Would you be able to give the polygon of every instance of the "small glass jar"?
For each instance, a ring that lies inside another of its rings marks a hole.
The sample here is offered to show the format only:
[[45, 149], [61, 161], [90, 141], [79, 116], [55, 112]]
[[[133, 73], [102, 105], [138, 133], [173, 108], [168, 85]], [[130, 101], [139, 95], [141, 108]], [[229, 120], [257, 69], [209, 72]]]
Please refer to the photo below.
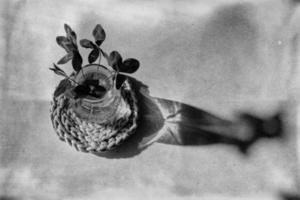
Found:
[[106, 92], [101, 98], [97, 98], [92, 96], [89, 96], [82, 98], [77, 99], [73, 105], [73, 108], [75, 112], [80, 118], [88, 121], [89, 122], [95, 122], [100, 124], [103, 123], [108, 123], [117, 117], [119, 108], [126, 104], [121, 96], [121, 92], [115, 88], [114, 79], [114, 72], [108, 69], [104, 66], [96, 64], [91, 64], [83, 67], [79, 73], [75, 77], [75, 81], [80, 84], [87, 80], [99, 80], [99, 85], [103, 86], [106, 90]]

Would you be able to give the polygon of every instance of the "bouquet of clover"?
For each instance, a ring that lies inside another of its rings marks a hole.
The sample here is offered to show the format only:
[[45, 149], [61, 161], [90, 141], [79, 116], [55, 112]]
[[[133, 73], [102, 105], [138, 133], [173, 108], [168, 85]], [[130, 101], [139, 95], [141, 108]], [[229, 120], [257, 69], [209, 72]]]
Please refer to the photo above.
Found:
[[[116, 89], [120, 89], [127, 77], [122, 73], [127, 73], [131, 74], [137, 71], [140, 65], [138, 60], [133, 58], [128, 58], [123, 61], [122, 57], [118, 51], [112, 51], [109, 55], [100, 47], [106, 37], [106, 33], [100, 24], [95, 26], [92, 32], [93, 37], [95, 42], [85, 39], [80, 40], [80, 45], [84, 48], [91, 49], [91, 52], [89, 53], [88, 60], [89, 64], [93, 64], [98, 60], [100, 66], [102, 57], [106, 58], [108, 65], [112, 67], [113, 84]], [[72, 61], [72, 64], [74, 71], [72, 75], [79, 73], [83, 67], [83, 60], [78, 48], [77, 41], [77, 36], [75, 32], [71, 29], [69, 25], [65, 24], [64, 28], [66, 32], [66, 36], [58, 36], [56, 39], [57, 44], [63, 48], [68, 53], [57, 62], [58, 65], [66, 64], [67, 62]], [[73, 89], [72, 93], [74, 98], [83, 98], [87, 96], [91, 96], [96, 98], [100, 98], [106, 93], [106, 89], [99, 84], [99, 80], [86, 80], [82, 83], [79, 83], [74, 80], [71, 75], [67, 75], [66, 72], [53, 63], [53, 68], [50, 68], [55, 74], [60, 75], [71, 81], [76, 85]]]
[[[131, 58], [123, 60], [120, 54], [116, 51], [112, 51], [109, 55], [103, 50], [101, 46], [106, 37], [105, 31], [99, 23], [92, 31], [94, 42], [87, 39], [80, 40], [79, 44], [83, 47], [91, 50], [88, 56], [88, 63], [83, 66], [83, 60], [77, 44], [77, 34], [65, 23], [66, 36], [57, 36], [56, 43], [68, 53], [49, 69], [55, 72], [55, 74], [63, 76], [64, 78], [55, 89], [54, 95], [52, 100], [51, 115], [52, 124], [60, 140], [64, 141], [78, 150], [84, 152], [97, 153], [112, 149], [119, 145], [131, 135], [135, 133], [137, 126], [138, 110], [136, 97], [129, 81], [126, 81], [127, 77], [125, 73], [131, 74], [138, 70], [140, 64], [138, 60]], [[65, 71], [58, 66], [69, 62], [71, 61], [74, 71], [67, 75]], [[107, 63], [111, 68], [101, 65], [102, 58], [106, 59]]]

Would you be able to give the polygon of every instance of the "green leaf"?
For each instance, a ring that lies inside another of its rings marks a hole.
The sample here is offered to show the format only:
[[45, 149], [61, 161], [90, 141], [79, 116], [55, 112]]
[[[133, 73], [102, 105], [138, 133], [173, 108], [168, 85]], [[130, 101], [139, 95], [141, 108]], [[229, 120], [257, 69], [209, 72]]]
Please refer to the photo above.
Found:
[[116, 81], [116, 89], [120, 89], [123, 84], [127, 78], [125, 75], [121, 74], [117, 74]]
[[90, 64], [95, 62], [99, 56], [100, 54], [100, 52], [98, 48], [96, 48], [92, 50], [88, 57], [88, 61]]
[[53, 68], [48, 68], [51, 70], [56, 74], [64, 77], [69, 77], [67, 75], [63, 70], [53, 63]]
[[128, 73], [132, 73], [136, 72], [139, 68], [140, 64], [138, 60], [133, 58], [129, 58], [128, 60], [127, 58], [119, 68], [120, 72]]
[[64, 28], [66, 32], [67, 37], [76, 47], [77, 45], [77, 40], [76, 42], [77, 38], [76, 33], [71, 29], [69, 25], [65, 24], [64, 23]]
[[72, 60], [72, 64], [73, 68], [76, 72], [79, 72], [81, 70], [82, 66], [82, 58], [79, 52], [78, 51], [74, 51], [73, 53], [74, 55]]
[[76, 50], [76, 48], [68, 38], [64, 36], [58, 36], [57, 38], [56, 36], [56, 41], [58, 45], [65, 49], [68, 53]]
[[100, 46], [105, 39], [106, 38], [106, 34], [103, 28], [100, 24], [97, 24], [92, 33], [95, 39], [96, 44], [99, 46]]
[[119, 68], [122, 64], [122, 58], [120, 54], [118, 54], [120, 53], [116, 51], [112, 51], [109, 56], [108, 63], [114, 70], [119, 71]]
[[93, 42], [87, 39], [84, 39], [80, 40], [80, 45], [85, 48], [95, 48], [96, 46]]
[[57, 63], [58, 64], [65, 64], [73, 58], [73, 53], [71, 52], [69, 53], [60, 59]]

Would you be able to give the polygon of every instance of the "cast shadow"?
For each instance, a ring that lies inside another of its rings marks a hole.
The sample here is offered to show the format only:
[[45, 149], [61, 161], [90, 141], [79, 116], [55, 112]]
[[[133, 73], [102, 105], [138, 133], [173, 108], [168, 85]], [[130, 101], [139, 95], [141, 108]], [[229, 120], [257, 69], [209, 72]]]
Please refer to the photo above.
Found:
[[116, 148], [108, 152], [98, 153], [95, 155], [108, 158], [128, 158], [137, 155], [156, 142], [175, 145], [196, 146], [219, 144], [226, 144], [235, 146], [242, 153], [246, 155], [253, 144], [262, 138], [278, 138], [282, 137], [282, 113], [278, 113], [271, 117], [266, 119], [262, 119], [247, 113], [241, 113], [234, 121], [223, 119], [204, 110], [179, 102], [163, 99], [151, 97], [147, 86], [141, 82], [131, 77], [128, 77], [138, 100], [138, 126], [136, 132], [131, 136], [122, 144]]

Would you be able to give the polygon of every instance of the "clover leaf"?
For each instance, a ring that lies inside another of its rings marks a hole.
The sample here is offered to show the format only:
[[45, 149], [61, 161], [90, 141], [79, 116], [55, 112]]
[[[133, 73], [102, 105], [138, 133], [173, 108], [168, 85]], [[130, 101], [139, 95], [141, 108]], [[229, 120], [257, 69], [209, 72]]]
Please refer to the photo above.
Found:
[[64, 28], [68, 39], [77, 47], [77, 37], [75, 32], [71, 29], [69, 25], [65, 24], [64, 23]]
[[76, 48], [72, 42], [73, 41], [70, 41], [67, 37], [63, 36], [58, 36], [57, 38], [56, 36], [56, 41], [58, 45], [65, 49], [67, 53], [68, 53], [72, 52], [76, 50]]
[[72, 65], [75, 71], [80, 71], [82, 67], [82, 58], [79, 52], [77, 44], [77, 37], [75, 32], [73, 31], [69, 25], [65, 24], [64, 27], [66, 34], [66, 36], [58, 36], [56, 39], [57, 44], [66, 50], [67, 54], [58, 61], [58, 64], [65, 64], [69, 61], [72, 60]]
[[94, 35], [95, 43], [97, 44], [95, 44], [91, 41], [87, 39], [84, 39], [80, 40], [80, 44], [82, 47], [92, 49], [88, 57], [88, 61], [90, 64], [93, 63], [99, 58], [99, 64], [101, 60], [101, 52], [105, 57], [104, 53], [105, 54], [103, 50], [100, 47], [103, 41], [105, 40], [106, 36], [105, 32], [101, 25], [99, 24], [98, 23], [92, 32], [93, 37]]
[[106, 88], [100, 85], [99, 84], [99, 80], [87, 80], [82, 83], [82, 84], [75, 87], [73, 91], [75, 94], [74, 98], [81, 98], [85, 97], [90, 96], [97, 98], [102, 98], [106, 93]]
[[130, 74], [135, 72], [139, 69], [139, 65], [140, 65], [138, 60], [133, 58], [129, 58], [125, 60], [122, 64], [119, 69], [121, 71], [119, 72], [129, 73], [130, 73]]
[[61, 69], [56, 65], [53, 63], [53, 68], [48, 68], [53, 71], [54, 71], [55, 74], [65, 77], [68, 77], [68, 75]]
[[80, 45], [85, 48], [92, 48], [92, 49], [96, 47], [96, 45], [91, 41], [87, 39], [84, 39], [80, 40]]
[[[124, 60], [118, 51], [112, 51], [109, 55], [100, 47], [106, 38], [106, 34], [103, 28], [100, 24], [97, 24], [93, 30], [92, 34], [94, 38], [94, 42], [90, 40], [86, 39], [82, 39], [79, 41], [81, 46], [84, 48], [91, 49], [91, 51], [88, 56], [88, 61], [90, 64], [96, 62], [99, 58], [99, 66], [100, 64], [102, 55], [107, 61], [108, 65], [112, 67], [115, 72], [112, 76], [114, 76], [113, 80], [116, 88], [120, 89], [128, 77], [122, 73], [131, 74], [135, 72], [139, 69], [140, 64], [138, 60], [134, 58], [129, 58]], [[77, 36], [70, 26], [64, 23], [64, 28], [67, 36], [60, 36], [56, 37], [56, 43], [60, 46], [65, 50], [67, 54], [60, 59], [56, 64], [65, 64], [71, 60], [74, 71], [79, 72], [82, 68], [83, 60], [80, 53], [78, 49], [77, 40]], [[99, 80], [85, 80], [82, 84], [77, 83], [74, 79], [69, 76], [61, 69], [57, 65], [53, 64], [53, 68], [49, 68], [56, 74], [62, 76], [66, 78], [65, 80], [72, 81], [76, 85], [73, 89], [69, 90], [74, 94], [73, 98], [80, 98], [84, 97], [89, 96], [97, 98], [102, 98], [107, 92], [105, 87], [101, 86]]]
[[94, 37], [95, 41], [95, 42], [99, 47], [102, 44], [106, 37], [106, 34], [103, 28], [100, 24], [97, 24], [92, 33]]
[[108, 64], [116, 71], [119, 71], [120, 66], [121, 68], [122, 62], [122, 58], [119, 52], [117, 51], [112, 51], [109, 56], [108, 60]]
[[97, 48], [96, 48], [92, 50], [89, 55], [88, 58], [89, 63], [93, 63], [97, 60], [100, 55], [100, 50]]
[[136, 72], [139, 68], [140, 64], [138, 60], [133, 58], [129, 58], [123, 61], [122, 57], [118, 51], [112, 51], [109, 56], [108, 59], [108, 63], [116, 72], [116, 88], [119, 89], [125, 81], [126, 80], [126, 76], [119, 73], [128, 73], [130, 74]]
[[86, 85], [79, 85], [75, 87], [73, 91], [74, 91], [75, 95], [75, 99], [85, 97], [89, 95], [90, 90], [88, 86]]
[[81, 56], [79, 52], [78, 51], [74, 51], [73, 53], [72, 64], [73, 67], [76, 72], [79, 72], [80, 71], [82, 67], [82, 63], [83, 61]]
[[68, 53], [57, 62], [57, 64], [65, 64], [73, 58], [73, 52], [70, 52]]

